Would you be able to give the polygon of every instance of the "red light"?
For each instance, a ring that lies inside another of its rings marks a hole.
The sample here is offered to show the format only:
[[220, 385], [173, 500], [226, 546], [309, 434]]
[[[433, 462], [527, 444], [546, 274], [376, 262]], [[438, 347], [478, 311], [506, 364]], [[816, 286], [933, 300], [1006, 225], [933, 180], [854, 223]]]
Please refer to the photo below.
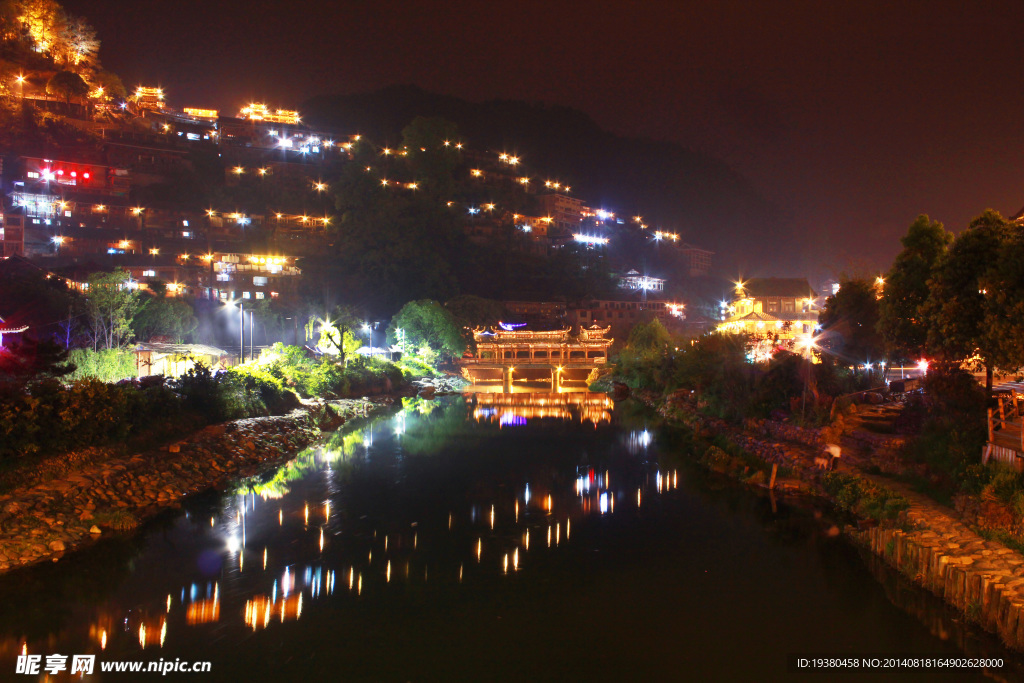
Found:
[[64, 171], [62, 170], [57, 170], [56, 173], [58, 175], [64, 175]]
[[75, 178], [76, 176], [77, 178], [77, 172], [73, 171], [71, 173], [71, 177]]
[[89, 179], [90, 178], [90, 174], [89, 172], [85, 172], [83, 175], [83, 176], [85, 179]]

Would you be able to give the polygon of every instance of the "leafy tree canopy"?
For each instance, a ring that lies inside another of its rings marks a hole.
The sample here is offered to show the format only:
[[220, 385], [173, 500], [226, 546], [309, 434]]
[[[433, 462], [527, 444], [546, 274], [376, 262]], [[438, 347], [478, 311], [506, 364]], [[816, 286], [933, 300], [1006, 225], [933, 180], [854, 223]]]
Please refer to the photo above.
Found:
[[435, 352], [454, 357], [462, 355], [465, 345], [457, 318], [443, 306], [434, 300], [409, 301], [393, 318], [387, 332], [388, 339], [396, 342], [403, 341], [404, 331], [404, 343], [415, 349], [425, 345]]
[[851, 364], [858, 365], [881, 358], [883, 353], [883, 341], [878, 329], [879, 305], [874, 284], [861, 278], [841, 283], [839, 291], [827, 300], [818, 318], [823, 330], [822, 345]]
[[879, 331], [888, 350], [901, 356], [913, 358], [920, 357], [927, 342], [928, 325], [923, 310], [929, 295], [928, 283], [938, 262], [944, 257], [953, 237], [939, 222], [930, 220], [928, 216], [922, 215], [917, 218], [901, 241], [903, 248], [886, 276], [879, 308]]

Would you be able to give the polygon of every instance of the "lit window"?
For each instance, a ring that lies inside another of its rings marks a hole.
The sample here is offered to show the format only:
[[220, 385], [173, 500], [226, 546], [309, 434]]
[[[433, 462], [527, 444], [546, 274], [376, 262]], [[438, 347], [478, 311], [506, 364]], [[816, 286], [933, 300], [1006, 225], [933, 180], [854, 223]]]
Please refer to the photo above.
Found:
[[40, 176], [39, 172], [30, 171], [26, 174], [28, 178], [38, 179]]
[[257, 276], [253, 278], [253, 282], [254, 286], [265, 286], [269, 283], [267, 277]]
[[259, 300], [260, 299], [264, 299], [264, 293], [262, 292], [256, 292], [255, 298]]
[[246, 291], [244, 291], [243, 294], [243, 299], [249, 299], [252, 297], [251, 296], [250, 292]]
[[193, 234], [189, 231], [183, 231], [182, 233], [182, 237], [185, 238], [191, 238]]
[[143, 273], [143, 277], [154, 277], [157, 275], [156, 274], [155, 270], [144, 270]]

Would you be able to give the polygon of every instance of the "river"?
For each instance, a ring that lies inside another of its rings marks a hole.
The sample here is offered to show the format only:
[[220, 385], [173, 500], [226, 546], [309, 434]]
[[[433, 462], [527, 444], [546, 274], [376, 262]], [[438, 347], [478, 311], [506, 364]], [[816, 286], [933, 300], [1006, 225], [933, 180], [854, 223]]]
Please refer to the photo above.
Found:
[[[1017, 660], [990, 637], [963, 626], [941, 603], [866, 558], [833, 531], [829, 513], [808, 502], [793, 504], [724, 480], [691, 465], [682, 436], [656, 426], [649, 413], [632, 405], [615, 405], [604, 394], [478, 394], [432, 400], [411, 399], [391, 414], [353, 423], [264, 477], [239, 483], [236, 492], [191, 498], [180, 511], [163, 514], [131, 538], [111, 538], [54, 563], [0, 576], [0, 680], [6, 680], [17, 654], [96, 654], [95, 680], [156, 680], [157, 674], [100, 673], [103, 661], [210, 662], [211, 672], [168, 677], [200, 681], [723, 680], [934, 680], [942, 675], [805, 674], [788, 670], [787, 655], [912, 653], [936, 656], [991, 655]], [[981, 672], [956, 672], [946, 680], [986, 680]], [[1020, 668], [1004, 670], [997, 679], [1016, 680]]]

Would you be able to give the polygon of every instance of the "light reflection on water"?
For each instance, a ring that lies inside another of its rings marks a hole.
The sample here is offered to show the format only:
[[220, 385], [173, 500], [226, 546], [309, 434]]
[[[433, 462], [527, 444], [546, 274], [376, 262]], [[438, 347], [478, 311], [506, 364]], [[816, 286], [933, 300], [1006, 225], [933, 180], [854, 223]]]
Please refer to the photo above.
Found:
[[[141, 551], [135, 568], [108, 588], [107, 596], [83, 603], [74, 616], [53, 624], [46, 634], [5, 632], [0, 654], [22, 651], [47, 654], [59, 651], [127, 656], [142, 649], [171, 649], [175, 655], [194, 656], [217, 633], [216, 655], [228, 658], [243, 635], [265, 631], [286, 640], [293, 622], [312, 618], [329, 629], [339, 607], [357, 609], [361, 601], [381, 602], [402, 591], [495, 590], [492, 581], [543, 581], [558, 553], [577, 553], [588, 544], [600, 549], [600, 535], [613, 518], [624, 517], [620, 524], [636, 525], [648, 508], [656, 515], [675, 502], [681, 480], [678, 469], [661, 465], [653, 432], [641, 422], [631, 429], [613, 425], [614, 403], [604, 394], [564, 392], [532, 394], [480, 394], [441, 402], [407, 399], [399, 412], [335, 434], [265, 476], [242, 482], [236, 491], [212, 502], [213, 510], [193, 506], [163, 531], [169, 551], [155, 530], [144, 537], [154, 549]], [[552, 441], [555, 454], [536, 455], [512, 445], [492, 471], [477, 464], [491, 452], [477, 449], [504, 426], [492, 417], [506, 414], [520, 417], [532, 438], [549, 428], [588, 423], [605, 436], [582, 444], [571, 432]], [[459, 461], [451, 450], [465, 448]], [[573, 546], [582, 534], [584, 546]]]

